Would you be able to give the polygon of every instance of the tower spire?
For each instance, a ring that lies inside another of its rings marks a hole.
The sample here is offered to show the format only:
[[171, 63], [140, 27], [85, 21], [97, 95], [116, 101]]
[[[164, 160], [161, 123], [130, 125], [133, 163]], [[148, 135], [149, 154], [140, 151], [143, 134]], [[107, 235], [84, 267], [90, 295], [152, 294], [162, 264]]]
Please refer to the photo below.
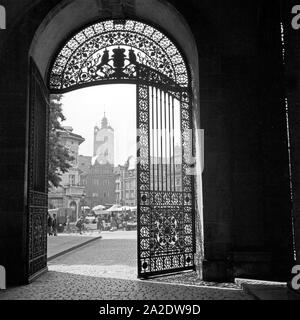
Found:
[[101, 128], [107, 128], [108, 126], [108, 121], [106, 117], [106, 113], [104, 111], [104, 116], [101, 122]]

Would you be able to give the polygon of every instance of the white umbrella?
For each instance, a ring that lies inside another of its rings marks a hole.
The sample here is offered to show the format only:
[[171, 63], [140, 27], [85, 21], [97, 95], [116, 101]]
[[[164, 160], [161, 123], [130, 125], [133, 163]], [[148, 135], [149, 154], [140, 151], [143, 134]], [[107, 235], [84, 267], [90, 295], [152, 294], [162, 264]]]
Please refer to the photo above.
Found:
[[106, 207], [102, 205], [98, 205], [96, 206], [91, 210], [96, 211], [104, 210], [105, 208]]
[[84, 210], [89, 210], [91, 208], [88, 206], [82, 206], [81, 208]]
[[48, 209], [48, 213], [54, 214], [52, 213], [57, 213], [59, 209], [57, 208], [55, 209]]
[[117, 212], [122, 210], [120, 205], [113, 205], [112, 207], [106, 210], [106, 212]]
[[108, 214], [108, 212], [104, 210], [102, 211], [94, 211], [95, 213], [95, 215], [103, 215]]
[[59, 209], [57, 208], [55, 209], [48, 209], [48, 212], [51, 217], [53, 217], [54, 214], [58, 215], [59, 213]]
[[92, 210], [96, 213], [94, 214], [99, 215], [106, 214], [106, 211], [104, 210], [105, 208], [105, 206], [101, 205], [97, 205], [99, 206], [95, 206]]

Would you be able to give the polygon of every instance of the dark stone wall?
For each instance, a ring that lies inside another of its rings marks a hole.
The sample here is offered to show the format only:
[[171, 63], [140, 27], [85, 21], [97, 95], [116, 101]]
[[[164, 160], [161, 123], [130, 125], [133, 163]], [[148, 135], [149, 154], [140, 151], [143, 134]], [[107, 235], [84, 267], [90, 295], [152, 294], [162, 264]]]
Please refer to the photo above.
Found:
[[26, 204], [27, 200], [27, 168], [28, 116], [29, 66], [29, 48], [35, 31], [55, 1], [42, 1], [48, 5], [35, 9], [33, 1], [2, 1], [2, 5], [6, 7], [7, 15], [7, 30], [0, 31], [0, 132], [0, 148], [1, 152], [0, 169], [0, 264], [6, 266], [8, 286], [26, 282], [27, 222]]
[[285, 45], [286, 53], [285, 51], [286, 61], [285, 69], [286, 89], [286, 95], [288, 100], [290, 132], [291, 152], [291, 165], [292, 173], [293, 195], [293, 204], [292, 211], [294, 223], [295, 247], [297, 263], [300, 266], [300, 83], [299, 79], [300, 69], [300, 30], [293, 30], [291, 23], [293, 16], [291, 12], [294, 5], [300, 5], [299, 1], [291, 0], [283, 2], [283, 19], [285, 31]]
[[198, 43], [200, 63], [200, 115], [201, 127], [205, 132], [205, 168], [203, 176], [204, 226], [204, 251], [203, 274], [205, 279], [210, 280], [232, 279], [236, 277], [250, 277], [270, 279], [288, 279], [292, 262], [292, 245], [291, 208], [289, 182], [288, 158], [280, 32], [281, 10], [280, 1], [191, 1], [191, 5], [184, 8], [178, 4], [177, 9], [186, 16]]
[[276, 11], [270, 13], [270, 6], [267, 1], [265, 6], [261, 13], [261, 29], [265, 31], [260, 37], [260, 78], [263, 84], [260, 89], [259, 104], [260, 109], [264, 109], [262, 117], [262, 143], [263, 183], [264, 210], [262, 218], [262, 222], [264, 229], [264, 245], [271, 254], [271, 272], [281, 280], [289, 279], [293, 261], [293, 246], [291, 212], [291, 197], [289, 167], [287, 125], [285, 107], [285, 97], [283, 60], [281, 39], [279, 35], [281, 31], [282, 12], [280, 2], [278, 5]]
[[[205, 131], [205, 170], [203, 176], [204, 228], [204, 252], [203, 273], [205, 280], [228, 280], [237, 276], [273, 279], [287, 279], [292, 258], [287, 142], [280, 42], [280, 7], [278, 1], [241, 0], [192, 0], [188, 2], [174, 0], [170, 1], [187, 20], [198, 44], [200, 67], [200, 125]], [[34, 33], [47, 13], [59, 0], [21, 1], [1, 1], [7, 9], [8, 30], [0, 33], [0, 149], [2, 153], [0, 164], [0, 264], [6, 266], [9, 284], [18, 284], [25, 281], [26, 243], [26, 189], [27, 147], [28, 52]], [[300, 101], [294, 89], [296, 106]], [[291, 59], [299, 64], [296, 53]], [[299, 158], [295, 150], [295, 160]], [[300, 134], [294, 129], [295, 136]]]

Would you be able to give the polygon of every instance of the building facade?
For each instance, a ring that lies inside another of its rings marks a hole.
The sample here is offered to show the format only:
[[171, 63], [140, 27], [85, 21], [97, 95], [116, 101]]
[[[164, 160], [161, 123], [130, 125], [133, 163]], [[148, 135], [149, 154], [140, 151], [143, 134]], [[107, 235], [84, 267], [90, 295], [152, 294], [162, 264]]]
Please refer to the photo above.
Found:
[[80, 173], [80, 183], [82, 186], [86, 186], [87, 185], [87, 181], [88, 173], [89, 173], [92, 162], [92, 158], [91, 156], [87, 156], [79, 155], [78, 160], [78, 166]]
[[81, 178], [82, 185], [85, 185], [85, 202], [91, 209], [98, 205], [113, 205], [115, 202], [115, 190], [114, 165], [114, 131], [112, 127], [108, 125], [108, 120], [105, 115], [104, 116], [101, 122], [101, 128], [95, 125], [94, 132], [94, 149], [92, 158], [82, 156], [80, 159], [81, 160], [80, 167], [82, 171]]
[[59, 208], [68, 208], [72, 209], [71, 220], [76, 220], [80, 214], [80, 203], [84, 194], [85, 187], [81, 184], [81, 177], [80, 179], [81, 171], [79, 168], [79, 158], [78, 154], [79, 150], [79, 146], [86, 140], [82, 136], [75, 134], [72, 127], [64, 127], [64, 131], [60, 131], [60, 141], [62, 145], [69, 149], [70, 153], [74, 159], [71, 164], [72, 165], [68, 172], [61, 174], [61, 183], [59, 187], [53, 187], [49, 190], [48, 199], [48, 204], [50, 209]]
[[136, 206], [137, 204], [136, 195], [137, 197], [136, 180], [136, 160], [131, 156], [127, 161], [124, 166], [119, 166], [115, 168], [115, 192], [116, 204], [124, 206]]
[[113, 205], [115, 202], [115, 192], [114, 194], [115, 188], [114, 169], [111, 164], [100, 164], [97, 162], [91, 166], [87, 175], [85, 189], [85, 202], [91, 209], [98, 205]]
[[78, 166], [79, 170], [83, 173], [88, 173], [89, 170], [92, 163], [92, 158], [91, 156], [87, 156], [79, 155], [78, 158]]

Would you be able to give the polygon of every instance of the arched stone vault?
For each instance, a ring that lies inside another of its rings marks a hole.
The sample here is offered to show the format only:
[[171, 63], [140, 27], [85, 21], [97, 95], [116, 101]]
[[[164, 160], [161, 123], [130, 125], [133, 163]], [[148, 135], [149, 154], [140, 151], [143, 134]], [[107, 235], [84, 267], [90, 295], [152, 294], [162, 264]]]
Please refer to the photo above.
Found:
[[[212, 2], [208, 0], [186, 2], [179, 0], [164, 1], [160, 0], [126, 0], [124, 10], [110, 4], [119, 1], [93, 0], [39, 0], [5, 1], [1, 2], [8, 10], [7, 30], [0, 34], [0, 103], [1, 111], [0, 124], [1, 130], [0, 148], [2, 152], [0, 167], [2, 174], [0, 182], [1, 197], [0, 208], [0, 264], [6, 267], [9, 284], [18, 284], [27, 282], [26, 273], [27, 213], [28, 123], [29, 58], [32, 56], [45, 80], [53, 57], [62, 42], [80, 27], [103, 18], [135, 17], [158, 26], [172, 37], [183, 51], [190, 68], [193, 87], [193, 103], [195, 115], [195, 127], [205, 129], [205, 168], [202, 178], [203, 183], [204, 259], [203, 267], [204, 278], [223, 281], [237, 277], [256, 277], [268, 279], [285, 279], [289, 277], [292, 260], [290, 207], [285, 109], [283, 104], [282, 63], [280, 35], [280, 8], [277, 0], [270, 8], [268, 0], [237, 1], [233, 0]], [[296, 139], [298, 132], [293, 123], [291, 140]], [[200, 178], [197, 193], [202, 194]], [[293, 69], [293, 63], [288, 68]]]
[[[108, 14], [103, 1], [93, 0], [79, 0], [75, 1], [65, 0], [50, 11], [36, 32], [30, 48], [30, 55], [36, 63], [46, 82], [49, 76], [49, 72], [54, 59], [58, 51], [70, 36], [81, 29], [86, 25], [112, 17], [113, 18], [123, 18], [127, 16], [124, 12], [116, 10], [111, 10]], [[158, 28], [172, 40], [183, 53], [186, 62], [188, 66], [193, 96], [192, 102], [194, 117], [194, 127], [200, 129], [199, 82], [199, 74], [198, 49], [193, 35], [187, 23], [181, 14], [170, 4], [166, 1], [152, 0], [136, 0], [131, 8], [130, 18], [137, 19]], [[198, 160], [197, 166], [198, 174], [196, 177], [196, 220], [197, 224], [196, 228], [197, 236], [197, 264], [200, 275], [201, 273], [201, 260], [203, 257], [202, 194], [201, 164]], [[194, 132], [198, 134], [196, 148], [196, 153], [200, 159], [202, 153], [201, 146], [202, 140], [199, 136], [199, 131]]]
[[[101, 1], [93, 0], [79, 0], [75, 1], [65, 0], [51, 10], [38, 29], [34, 37], [30, 50], [30, 54], [34, 59], [42, 74], [46, 78], [50, 63], [62, 43], [78, 30], [84, 26], [109, 17], [103, 7]], [[143, 1], [145, 0], [136, 0], [134, 6], [134, 12], [131, 16], [156, 26], [163, 30], [166, 35], [171, 35], [171, 39], [174, 39], [183, 52], [188, 62], [192, 75], [192, 81], [195, 82], [195, 88], [199, 83], [199, 78], [198, 71], [199, 67], [198, 60], [198, 51], [196, 43], [192, 33], [188, 25], [176, 9], [165, 1], [153, 0]], [[113, 18], [117, 18], [120, 16], [114, 16], [113, 12], [109, 15]]]

